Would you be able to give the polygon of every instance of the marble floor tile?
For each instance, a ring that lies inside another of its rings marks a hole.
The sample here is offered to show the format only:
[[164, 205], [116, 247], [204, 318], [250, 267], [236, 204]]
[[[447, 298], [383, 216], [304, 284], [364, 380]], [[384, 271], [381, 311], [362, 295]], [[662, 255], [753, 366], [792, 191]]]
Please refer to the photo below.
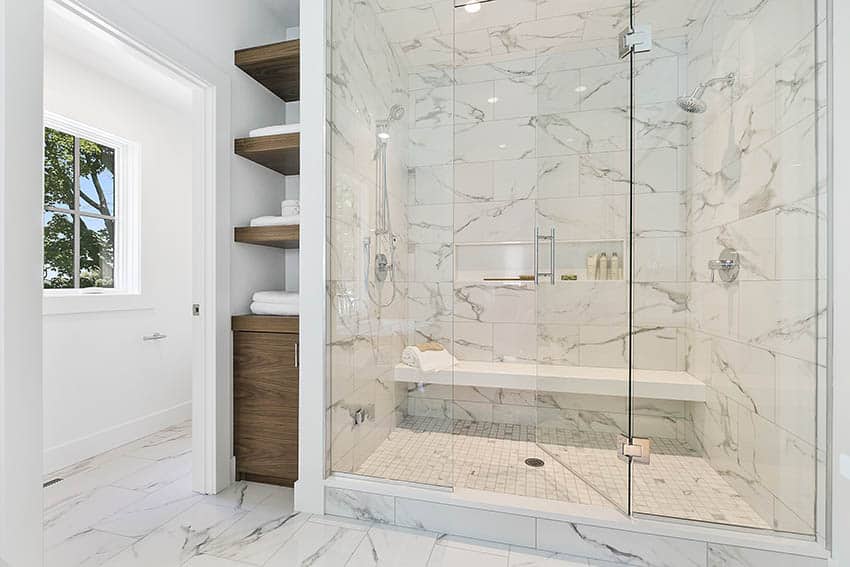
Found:
[[192, 460], [191, 452], [174, 456], [166, 456], [152, 462], [147, 466], [128, 476], [113, 483], [115, 486], [148, 492], [153, 492], [167, 485], [180, 478], [191, 474]]
[[269, 505], [261, 505], [249, 512], [241, 519], [219, 536], [211, 540], [204, 550], [205, 554], [223, 558], [236, 560], [257, 565], [263, 565], [302, 528], [308, 519], [308, 515], [294, 513], [291, 506], [285, 508], [273, 504]]
[[345, 567], [426, 567], [438, 536], [434, 533], [391, 526], [374, 526], [368, 532], [347, 563]]
[[191, 476], [187, 475], [146, 496], [142, 499], [108, 517], [96, 524], [95, 529], [115, 534], [137, 538], [146, 536], [162, 525], [199, 502], [202, 496], [194, 492], [191, 487]]
[[298, 531], [266, 564], [269, 567], [337, 567], [345, 565], [366, 535], [367, 530], [353, 524], [349, 526], [340, 523], [307, 521]]
[[127, 489], [110, 486], [104, 486], [96, 489], [88, 493], [65, 501], [45, 511], [44, 516], [44, 544], [46, 548], [52, 547], [67, 539], [89, 530], [92, 526], [122, 509], [144, 498], [144, 493]]
[[204, 502], [200, 502], [131, 546], [103, 565], [110, 567], [179, 567], [197, 555], [202, 555], [212, 541], [244, 516], [245, 512], [235, 511], [231, 508], [213, 506]]
[[95, 567], [99, 566], [134, 543], [137, 539], [95, 530], [86, 530], [65, 539], [53, 546], [44, 548], [44, 567]]

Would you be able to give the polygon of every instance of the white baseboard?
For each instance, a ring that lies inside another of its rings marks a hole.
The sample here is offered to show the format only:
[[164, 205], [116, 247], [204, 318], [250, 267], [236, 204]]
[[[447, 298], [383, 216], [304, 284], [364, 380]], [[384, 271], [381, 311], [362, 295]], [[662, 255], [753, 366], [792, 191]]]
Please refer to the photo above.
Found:
[[185, 402], [176, 406], [99, 431], [91, 435], [77, 439], [61, 445], [45, 449], [44, 454], [44, 474], [58, 470], [108, 451], [171, 426], [190, 420], [192, 416], [191, 407], [191, 402]]

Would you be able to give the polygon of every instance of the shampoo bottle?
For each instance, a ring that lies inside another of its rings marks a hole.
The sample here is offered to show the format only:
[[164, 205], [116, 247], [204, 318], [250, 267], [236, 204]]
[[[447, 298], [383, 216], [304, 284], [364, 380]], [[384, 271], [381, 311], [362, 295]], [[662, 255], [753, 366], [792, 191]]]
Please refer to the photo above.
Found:
[[607, 255], [603, 252], [599, 257], [598, 266], [598, 271], [597, 280], [607, 280], [609, 277], [609, 263]]

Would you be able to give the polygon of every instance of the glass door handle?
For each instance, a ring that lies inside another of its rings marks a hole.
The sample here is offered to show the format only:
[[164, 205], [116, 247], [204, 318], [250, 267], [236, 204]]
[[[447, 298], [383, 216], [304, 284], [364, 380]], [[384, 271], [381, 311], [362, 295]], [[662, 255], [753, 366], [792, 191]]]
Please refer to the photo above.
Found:
[[[544, 235], [540, 233], [539, 227], [535, 227], [535, 234], [533, 246], [534, 248], [534, 279], [535, 283], [540, 283], [540, 276], [548, 277], [552, 285], [555, 285], [556, 280], [555, 257], [555, 252], [556, 228], [552, 228], [549, 235]], [[550, 241], [550, 267], [549, 272], [540, 272], [540, 266], [539, 247], [541, 239]]]

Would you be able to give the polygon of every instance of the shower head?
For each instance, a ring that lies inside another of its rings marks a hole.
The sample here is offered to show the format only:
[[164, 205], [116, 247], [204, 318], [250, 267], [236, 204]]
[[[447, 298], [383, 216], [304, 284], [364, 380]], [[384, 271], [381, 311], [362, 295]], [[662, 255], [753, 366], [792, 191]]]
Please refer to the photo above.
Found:
[[388, 115], [387, 122], [399, 121], [404, 117], [405, 113], [405, 108], [398, 104], [391, 106]]
[[706, 112], [707, 108], [707, 104], [702, 100], [707, 88], [719, 83], [723, 83], [727, 86], [732, 86], [735, 82], [736, 76], [733, 72], [725, 76], [714, 78], [700, 84], [694, 89], [690, 95], [678, 97], [676, 101], [679, 107], [688, 113], [699, 114]]
[[689, 113], [698, 114], [704, 113], [707, 109], [706, 103], [694, 94], [678, 97], [676, 102], [680, 108]]

